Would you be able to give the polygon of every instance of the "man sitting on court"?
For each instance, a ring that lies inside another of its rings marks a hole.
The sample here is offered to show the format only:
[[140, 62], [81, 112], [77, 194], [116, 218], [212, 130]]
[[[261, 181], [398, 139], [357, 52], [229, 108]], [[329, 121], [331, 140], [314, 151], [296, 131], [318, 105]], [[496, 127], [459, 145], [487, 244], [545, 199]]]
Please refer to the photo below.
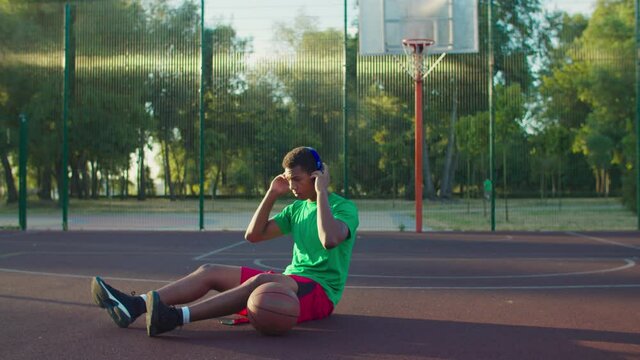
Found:
[[[329, 316], [341, 298], [346, 280], [357, 229], [359, 224], [357, 208], [352, 202], [328, 190], [330, 177], [328, 169], [314, 149], [307, 147], [298, 147], [287, 153], [282, 162], [284, 172], [273, 179], [269, 188], [254, 214], [244, 236], [250, 242], [255, 243], [291, 233], [293, 241], [293, 255], [291, 264], [280, 274], [243, 267], [213, 264], [204, 264], [192, 273], [155, 291], [139, 296], [126, 295], [107, 284], [99, 277], [93, 278], [91, 288], [93, 299], [99, 306], [105, 309], [119, 327], [127, 327], [141, 315], [145, 313], [148, 336], [153, 336], [169, 331], [190, 322], [241, 313], [246, 307], [251, 292], [259, 285], [270, 282], [276, 282], [292, 289], [300, 299], [300, 314], [298, 322], [320, 319]], [[287, 194], [290, 189], [296, 199], [270, 220], [269, 215], [277, 199]], [[177, 305], [189, 303], [204, 297], [211, 290], [216, 290], [218, 294], [189, 306], [173, 307]]]

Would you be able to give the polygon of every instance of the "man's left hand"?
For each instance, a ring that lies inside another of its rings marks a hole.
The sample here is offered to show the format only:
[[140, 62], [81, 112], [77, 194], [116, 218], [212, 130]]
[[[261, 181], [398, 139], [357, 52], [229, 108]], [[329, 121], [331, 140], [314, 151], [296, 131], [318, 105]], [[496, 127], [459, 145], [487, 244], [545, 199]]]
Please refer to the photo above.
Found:
[[330, 177], [328, 167], [325, 162], [323, 165], [323, 169], [315, 171], [310, 176], [315, 179], [315, 187], [316, 193], [326, 192], [330, 182]]

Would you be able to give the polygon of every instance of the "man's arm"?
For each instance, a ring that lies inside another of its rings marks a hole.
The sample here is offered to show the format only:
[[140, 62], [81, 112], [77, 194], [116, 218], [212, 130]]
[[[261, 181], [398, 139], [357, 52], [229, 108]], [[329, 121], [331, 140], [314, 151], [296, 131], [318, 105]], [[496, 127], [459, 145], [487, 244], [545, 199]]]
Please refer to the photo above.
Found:
[[245, 239], [250, 242], [254, 243], [270, 239], [282, 235], [282, 233], [275, 221], [269, 219], [270, 213], [277, 199], [284, 193], [288, 192], [288, 183], [283, 175], [278, 175], [272, 182], [270, 187], [255, 212], [245, 233]]
[[329, 172], [325, 163], [323, 171], [317, 171], [312, 174], [316, 179], [315, 187], [317, 196], [317, 224], [319, 237], [322, 244], [325, 249], [331, 249], [337, 246], [349, 236], [349, 229], [345, 223], [339, 220], [335, 219], [331, 211], [328, 196]]

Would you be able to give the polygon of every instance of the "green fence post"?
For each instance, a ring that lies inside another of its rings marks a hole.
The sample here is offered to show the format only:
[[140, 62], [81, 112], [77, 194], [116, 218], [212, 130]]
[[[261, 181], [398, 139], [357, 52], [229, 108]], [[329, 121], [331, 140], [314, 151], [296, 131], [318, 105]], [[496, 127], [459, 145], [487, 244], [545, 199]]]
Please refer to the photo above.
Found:
[[19, 186], [20, 184], [19, 193], [19, 221], [20, 229], [24, 231], [27, 229], [27, 220], [26, 216], [27, 206], [27, 166], [28, 148], [27, 144], [28, 138], [28, 125], [26, 116], [24, 114], [20, 114], [20, 135], [19, 158]]
[[68, 231], [68, 140], [67, 127], [70, 90], [70, 82], [71, 48], [70, 44], [71, 40], [71, 4], [67, 3], [65, 6], [65, 18], [64, 41], [65, 50], [64, 61], [64, 75], [63, 96], [62, 143], [63, 141], [62, 158], [61, 183], [60, 196], [62, 211], [62, 230]]
[[204, 67], [205, 61], [204, 57], [205, 53], [204, 47], [205, 43], [204, 11], [204, 0], [201, 0], [200, 37], [201, 35], [200, 44], [201, 57], [200, 72], [199, 110], [199, 135], [200, 139], [199, 154], [200, 161], [199, 162], [199, 185], [200, 189], [199, 198], [199, 230], [204, 230], [204, 109], [204, 94], [205, 76], [204, 78], [205, 71]]
[[488, 24], [488, 51], [489, 61], [488, 82], [489, 122], [489, 179], [492, 185], [491, 189], [490, 200], [491, 204], [490, 208], [491, 226], [491, 231], [495, 231], [495, 166], [494, 162], [495, 140], [494, 124], [495, 120], [494, 112], [493, 95], [494, 85], [493, 87], [494, 64], [493, 37], [492, 0], [488, 0], [488, 14], [487, 18]]
[[344, 0], [344, 17], [343, 40], [343, 56], [344, 60], [343, 67], [343, 82], [342, 86], [343, 92], [343, 146], [343, 186], [344, 190], [343, 195], [348, 198], [348, 131], [348, 118], [349, 114], [348, 103], [349, 98], [347, 93], [348, 59], [349, 53], [348, 49], [347, 18], [348, 14], [347, 9], [347, 4], [348, 0]]
[[637, 229], [640, 230], [640, 0], [636, 0], [635, 9], [636, 45], [636, 117], [635, 121], [636, 133], [636, 161], [635, 165], [636, 175], [636, 205], [637, 225]]

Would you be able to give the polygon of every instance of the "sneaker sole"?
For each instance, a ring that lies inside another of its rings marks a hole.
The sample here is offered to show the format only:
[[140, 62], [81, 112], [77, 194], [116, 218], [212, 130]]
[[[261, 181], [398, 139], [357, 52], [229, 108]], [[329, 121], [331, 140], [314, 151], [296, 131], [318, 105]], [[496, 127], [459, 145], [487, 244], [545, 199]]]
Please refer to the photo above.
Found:
[[107, 307], [103, 302], [104, 293], [103, 295], [103, 289], [101, 285], [102, 281], [102, 279], [98, 277], [94, 277], [92, 280], [91, 284], [91, 288], [92, 298], [95, 304], [102, 308], [107, 308]]
[[152, 291], [147, 294], [147, 301], [146, 306], [147, 310], [146, 321], [147, 333], [149, 337], [153, 337], [157, 335], [157, 330], [153, 324], [157, 323], [158, 319], [157, 312], [153, 310], [156, 309], [159, 301], [159, 297], [156, 291]]
[[122, 328], [127, 328], [132, 322], [131, 316], [125, 306], [112, 295], [104, 285], [103, 280], [99, 277], [94, 277], [92, 280], [91, 289], [93, 300], [98, 306], [107, 310], [107, 312], [115, 323]]

